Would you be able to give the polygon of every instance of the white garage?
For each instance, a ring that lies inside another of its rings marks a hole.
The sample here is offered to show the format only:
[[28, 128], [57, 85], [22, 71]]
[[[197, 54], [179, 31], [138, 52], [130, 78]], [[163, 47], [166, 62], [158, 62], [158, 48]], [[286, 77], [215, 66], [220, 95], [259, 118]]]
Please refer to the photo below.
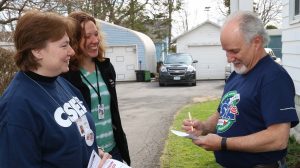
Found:
[[137, 80], [136, 77], [136, 70], [144, 70], [152, 72], [156, 72], [156, 63], [157, 65], [156, 57], [155, 46], [153, 42], [149, 37], [142, 33], [116, 25], [101, 20], [97, 20], [98, 24], [100, 24], [100, 28], [104, 34], [105, 41], [107, 45], [105, 56], [109, 58], [115, 69], [116, 73], [116, 81], [133, 81]]
[[210, 45], [204, 46], [206, 45], [202, 45], [200, 46], [188, 46], [188, 48], [187, 52], [192, 54], [193, 55], [193, 59], [198, 60], [198, 63], [196, 65], [196, 78], [199, 79], [224, 79], [225, 69], [226, 64], [226, 59], [225, 54], [220, 45]]
[[193, 29], [175, 38], [172, 42], [176, 42], [177, 50], [178, 53], [189, 53], [194, 57], [192, 58], [199, 61], [195, 64], [196, 68], [196, 76], [197, 80], [214, 79], [225, 79], [225, 68], [227, 61], [225, 53], [222, 49], [220, 42], [220, 31], [221, 27], [217, 24], [207, 20], [207, 21], [199, 25]]
[[136, 66], [138, 61], [137, 60], [136, 45], [129, 45], [127, 46], [109, 46], [106, 51], [106, 57], [110, 58], [111, 62], [114, 66], [116, 73], [116, 80], [119, 81], [131, 81], [136, 80], [136, 77], [135, 70], [139, 68]]

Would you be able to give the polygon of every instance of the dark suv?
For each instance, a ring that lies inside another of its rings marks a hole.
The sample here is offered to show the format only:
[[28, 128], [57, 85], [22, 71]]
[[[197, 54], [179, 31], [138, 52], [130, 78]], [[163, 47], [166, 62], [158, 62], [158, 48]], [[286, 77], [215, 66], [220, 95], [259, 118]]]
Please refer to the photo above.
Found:
[[169, 54], [166, 56], [164, 61], [159, 71], [159, 85], [162, 86], [170, 84], [191, 84], [192, 86], [196, 86], [196, 70], [193, 64], [198, 62], [197, 60], [193, 60], [192, 56], [190, 54], [182, 53], [175, 53], [173, 54]]

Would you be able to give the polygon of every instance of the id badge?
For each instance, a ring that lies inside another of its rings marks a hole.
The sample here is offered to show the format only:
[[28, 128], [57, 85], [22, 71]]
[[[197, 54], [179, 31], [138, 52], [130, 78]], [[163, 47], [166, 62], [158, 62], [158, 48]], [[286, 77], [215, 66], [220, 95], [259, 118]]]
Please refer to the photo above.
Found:
[[98, 107], [98, 119], [101, 119], [99, 120], [104, 119], [104, 104], [99, 104]]
[[92, 146], [92, 145], [94, 142], [94, 134], [92, 130], [90, 129], [86, 131], [85, 135], [85, 139], [86, 143], [88, 146]]
[[81, 136], [85, 136], [87, 130], [90, 130], [90, 127], [87, 119], [85, 115], [79, 118], [78, 119], [76, 122], [76, 124], [78, 128], [79, 132], [81, 135]]

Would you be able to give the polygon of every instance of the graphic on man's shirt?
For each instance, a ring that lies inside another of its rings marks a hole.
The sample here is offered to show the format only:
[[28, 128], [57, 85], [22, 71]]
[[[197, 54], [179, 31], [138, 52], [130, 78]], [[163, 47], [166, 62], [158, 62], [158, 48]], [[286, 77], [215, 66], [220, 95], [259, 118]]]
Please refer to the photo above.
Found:
[[222, 133], [227, 131], [235, 122], [236, 120], [236, 116], [239, 115], [237, 105], [240, 100], [240, 94], [237, 93], [237, 91], [230, 91], [224, 95], [221, 102], [220, 111], [220, 117], [218, 121], [218, 123], [216, 127], [218, 133]]

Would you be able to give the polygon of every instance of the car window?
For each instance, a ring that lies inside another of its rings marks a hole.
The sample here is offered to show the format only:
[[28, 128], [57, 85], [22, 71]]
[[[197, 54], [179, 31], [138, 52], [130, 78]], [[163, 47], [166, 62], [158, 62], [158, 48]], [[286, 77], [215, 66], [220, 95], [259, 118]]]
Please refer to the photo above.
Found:
[[191, 56], [187, 55], [168, 55], [166, 58], [164, 63], [167, 64], [185, 64], [189, 65], [192, 64], [192, 60]]

